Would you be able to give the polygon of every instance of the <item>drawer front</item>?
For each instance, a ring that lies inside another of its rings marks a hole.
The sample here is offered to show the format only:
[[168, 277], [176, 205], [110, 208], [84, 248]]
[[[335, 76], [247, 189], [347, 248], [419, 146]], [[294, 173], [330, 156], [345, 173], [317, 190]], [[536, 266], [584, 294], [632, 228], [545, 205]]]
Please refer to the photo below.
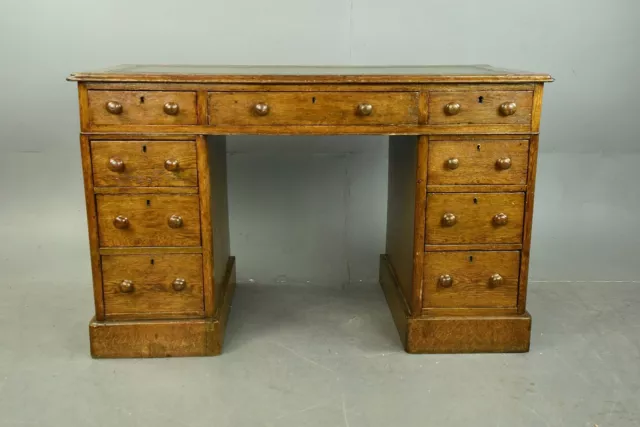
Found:
[[466, 244], [499, 243], [521, 243], [522, 238], [524, 207], [524, 193], [428, 193], [427, 198], [426, 244]]
[[89, 120], [91, 124], [100, 125], [191, 125], [197, 123], [196, 104], [196, 92], [144, 91], [116, 91], [88, 90]]
[[101, 247], [160, 246], [200, 246], [200, 230], [199, 201], [197, 195], [103, 195], [96, 195], [100, 241]]
[[517, 184], [523, 185], [527, 183], [528, 155], [529, 144], [528, 140], [476, 140], [472, 141], [435, 141], [429, 142], [428, 166], [428, 184]]
[[531, 123], [533, 94], [531, 91], [478, 91], [431, 92], [429, 96], [429, 116], [428, 123], [435, 125], [474, 124], [499, 124], [512, 125], [516, 124], [525, 125]]
[[191, 141], [178, 142], [174, 141], [92, 141], [91, 146], [94, 185], [98, 187], [104, 186], [109, 187], [118, 186], [127, 187], [150, 186], [197, 186], [197, 168], [195, 143]]
[[429, 252], [425, 254], [423, 308], [516, 308], [517, 302], [520, 255], [518, 251], [473, 251], [471, 252]]
[[155, 315], [159, 317], [168, 317], [190, 315], [203, 315], [204, 309], [202, 258], [201, 254], [174, 254], [170, 255], [124, 255], [102, 256], [105, 314], [115, 316]]
[[375, 125], [418, 124], [418, 92], [306, 92], [302, 93], [290, 92], [210, 92], [209, 97], [209, 123], [213, 125]]

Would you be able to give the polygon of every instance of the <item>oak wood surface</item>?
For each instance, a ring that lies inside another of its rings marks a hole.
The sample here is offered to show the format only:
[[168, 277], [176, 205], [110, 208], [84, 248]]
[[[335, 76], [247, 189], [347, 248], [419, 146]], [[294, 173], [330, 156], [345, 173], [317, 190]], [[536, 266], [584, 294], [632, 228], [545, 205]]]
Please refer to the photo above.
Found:
[[524, 192], [528, 189], [527, 185], [511, 185], [513, 184], [505, 185], [492, 185], [478, 184], [480, 185], [472, 184], [471, 185], [465, 184], [448, 184], [444, 185], [434, 184], [432, 185], [427, 185], [427, 192], [432, 193], [457, 193], [461, 192], [468, 193], [497, 193], [520, 192]]
[[[306, 93], [284, 92], [211, 92], [209, 96], [209, 125], [253, 125], [262, 126], [285, 125], [378, 125], [416, 124], [418, 119], [418, 93], [404, 92], [371, 92], [361, 93], [342, 92], [336, 93], [328, 92]], [[358, 115], [357, 109], [360, 104], [370, 104], [373, 108], [370, 115]], [[270, 110], [263, 116], [257, 115], [252, 109], [258, 104], [266, 104]]]
[[[197, 123], [196, 102], [196, 92], [143, 91], [117, 91], [89, 90], [88, 95], [88, 107], [89, 121], [91, 125], [131, 125], [140, 124], [163, 125], [191, 125]], [[122, 105], [122, 112], [118, 114], [109, 113], [106, 108], [106, 103], [115, 101]], [[166, 103], [178, 103], [179, 111], [176, 115], [167, 114], [163, 109]]]
[[[429, 103], [429, 118], [428, 123], [433, 125], [440, 124], [521, 124], [530, 127], [532, 115], [532, 105], [533, 91], [485, 91], [480, 89], [476, 91], [430, 92]], [[500, 104], [514, 101], [517, 105], [517, 110], [515, 114], [508, 116], [501, 115], [499, 111]], [[443, 108], [450, 103], [456, 103], [460, 105], [460, 112], [454, 115], [448, 115]]]
[[[429, 160], [428, 181], [430, 185], [455, 184], [514, 184], [525, 185], [527, 181], [528, 153], [529, 140], [495, 140], [474, 140], [472, 141], [432, 141], [429, 145]], [[507, 169], [502, 169], [496, 165], [499, 159], [509, 159], [511, 166]], [[455, 169], [450, 168], [448, 162], [454, 158], [458, 163]]]
[[[427, 197], [426, 232], [427, 237], [426, 244], [469, 244], [492, 243], [521, 243], [523, 230], [524, 200], [524, 193], [429, 193]], [[507, 214], [508, 220], [507, 225], [495, 225], [493, 221], [494, 216], [500, 213]], [[455, 215], [456, 221], [455, 225], [449, 226], [444, 225], [442, 219], [447, 212]]]
[[123, 255], [130, 254], [134, 255], [145, 254], [163, 254], [186, 253], [202, 253], [202, 247], [196, 247], [103, 247], [98, 250], [101, 255]]
[[73, 73], [68, 79], [72, 81], [159, 82], [209, 82], [232, 83], [289, 83], [304, 84], [327, 83], [412, 83], [457, 82], [541, 82], [553, 81], [548, 74], [525, 72], [498, 68], [487, 65], [435, 66], [240, 66], [200, 65], [125, 65], [92, 72]]
[[[425, 255], [423, 308], [439, 307], [444, 308], [462, 307], [471, 308], [494, 307], [516, 307], [517, 301], [519, 266], [520, 255], [518, 251], [501, 252], [487, 251], [430, 252]], [[439, 284], [440, 275], [449, 275], [452, 279], [452, 284], [448, 287], [444, 287]], [[493, 274], [499, 274], [504, 282], [495, 286], [491, 284], [490, 279]]]
[[[195, 143], [190, 141], [186, 142], [168, 141], [104, 141], [92, 140], [92, 155], [94, 182], [94, 186], [120, 187], [153, 186], [157, 187], [166, 186], [197, 186], [197, 172]], [[124, 162], [124, 169], [120, 171], [113, 171], [109, 169], [109, 162], [112, 158]], [[164, 163], [168, 160], [178, 161], [178, 168], [174, 170], [167, 170]]]
[[[199, 200], [197, 195], [160, 195], [156, 194], [140, 195], [106, 195], [100, 194], [96, 196], [98, 213], [98, 225], [100, 237], [100, 246], [105, 247], [142, 246], [201, 246]], [[119, 229], [114, 226], [113, 221], [118, 216], [128, 217], [129, 227], [125, 229]], [[184, 222], [181, 228], [171, 228], [168, 224], [168, 220], [173, 215], [179, 215]]]
[[407, 347], [407, 337], [408, 319], [411, 314], [410, 308], [408, 303], [404, 296], [402, 289], [395, 271], [389, 260], [388, 256], [384, 254], [380, 256], [379, 275], [379, 282], [382, 288], [384, 294], [394, 322], [398, 331], [403, 347]]
[[197, 194], [199, 191], [198, 187], [94, 187], [94, 192], [97, 194]]
[[417, 184], [416, 179], [417, 174], [418, 138], [413, 136], [391, 136], [389, 140], [388, 183], [387, 218], [386, 251], [388, 262], [392, 265], [399, 282], [399, 287], [407, 301], [411, 301], [412, 297], [413, 287], [415, 220]]
[[[132, 318], [151, 317], [156, 319], [204, 314], [202, 270], [202, 256], [198, 254], [152, 254], [150, 255], [111, 255], [102, 257], [105, 309], [107, 319], [112, 318]], [[119, 287], [124, 279], [133, 282], [133, 291], [125, 293]], [[183, 279], [186, 283], [184, 289], [176, 290], [171, 285], [177, 279]]]

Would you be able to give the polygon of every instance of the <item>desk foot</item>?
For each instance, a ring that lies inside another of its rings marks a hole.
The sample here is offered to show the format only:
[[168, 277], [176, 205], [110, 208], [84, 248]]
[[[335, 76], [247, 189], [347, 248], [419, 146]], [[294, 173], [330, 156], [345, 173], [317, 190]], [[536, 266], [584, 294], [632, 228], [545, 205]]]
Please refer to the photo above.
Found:
[[222, 350], [227, 321], [230, 313], [232, 300], [235, 287], [235, 257], [230, 257], [228, 262], [223, 289], [226, 289], [222, 306], [218, 310], [215, 317], [208, 319], [199, 318], [167, 320], [121, 321], [110, 321], [104, 322], [93, 319], [89, 326], [92, 358], [137, 358], [160, 357], [213, 356], [221, 354]]
[[526, 312], [522, 315], [479, 316], [444, 316], [422, 315], [412, 317], [407, 303], [399, 285], [393, 269], [386, 255], [382, 255], [380, 266], [380, 282], [404, 347], [408, 353], [471, 353], [494, 352], [529, 352], [531, 325], [531, 316]]

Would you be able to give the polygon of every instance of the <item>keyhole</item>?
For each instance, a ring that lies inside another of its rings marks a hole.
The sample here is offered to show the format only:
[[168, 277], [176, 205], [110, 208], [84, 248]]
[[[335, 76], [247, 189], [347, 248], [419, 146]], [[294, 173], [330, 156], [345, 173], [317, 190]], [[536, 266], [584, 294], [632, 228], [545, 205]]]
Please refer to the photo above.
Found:
[[149, 206], [150, 206], [150, 201], [148, 198], [146, 201], [146, 205]]
[[485, 97], [481, 96], [478, 98], [478, 102], [482, 104], [484, 100], [484, 98]]
[[142, 146], [142, 150], [145, 154], [147, 151], [147, 146], [145, 145]]
[[473, 262], [473, 256], [469, 256], [469, 262]]
[[474, 204], [478, 204], [478, 200], [475, 196], [473, 199]]
[[155, 262], [154, 259], [151, 259], [150, 262], [151, 265], [154, 265]]
[[315, 104], [316, 102], [316, 97], [312, 97], [312, 103]]
[[140, 103], [143, 104], [144, 104], [145, 100], [145, 98], [146, 97], [142, 96], [140, 98]]
[[480, 151], [481, 150], [481, 146], [479, 143], [477, 146], [477, 151]]

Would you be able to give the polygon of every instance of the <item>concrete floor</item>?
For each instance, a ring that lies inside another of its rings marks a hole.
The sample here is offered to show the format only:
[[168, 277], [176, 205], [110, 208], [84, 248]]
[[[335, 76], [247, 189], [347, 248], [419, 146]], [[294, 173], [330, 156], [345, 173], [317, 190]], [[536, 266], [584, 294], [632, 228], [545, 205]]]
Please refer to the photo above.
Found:
[[640, 295], [637, 284], [531, 284], [529, 309], [534, 318], [532, 348], [529, 354], [409, 355], [403, 352], [381, 290], [374, 283], [346, 288], [239, 285], [230, 320], [225, 351], [221, 357], [138, 360], [94, 360], [89, 357], [87, 323], [91, 315], [91, 293], [78, 291], [77, 282], [54, 287], [49, 282], [36, 282], [25, 288], [19, 285], [0, 288], [0, 426], [190, 426], [285, 426], [358, 427], [426, 425], [441, 426], [640, 426]]

